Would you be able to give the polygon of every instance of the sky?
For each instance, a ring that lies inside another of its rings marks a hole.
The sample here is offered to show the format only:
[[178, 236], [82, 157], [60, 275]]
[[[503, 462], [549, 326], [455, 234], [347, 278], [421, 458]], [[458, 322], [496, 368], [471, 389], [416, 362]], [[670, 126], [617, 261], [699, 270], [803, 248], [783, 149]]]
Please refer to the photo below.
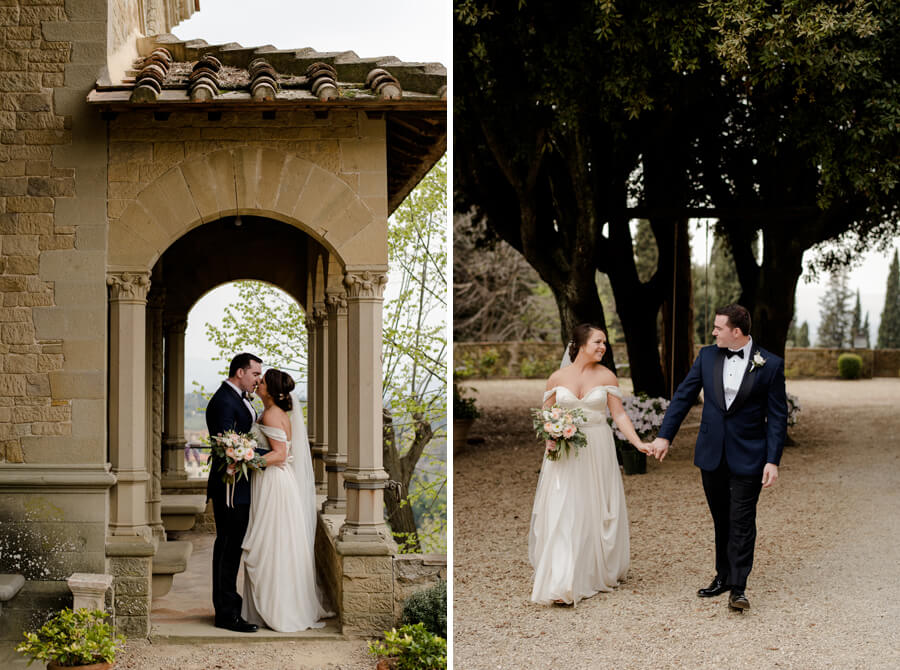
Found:
[[[309, 47], [321, 52], [353, 51], [360, 57], [394, 56], [406, 62], [439, 62], [449, 67], [451, 56], [451, 3], [447, 0], [341, 0], [319, 3], [278, 0], [200, 0], [201, 10], [171, 30], [180, 40], [203, 39], [210, 44], [238, 43], [245, 47], [271, 45], [281, 49], [299, 49]], [[226, 364], [210, 362], [219, 351], [206, 339], [204, 323], [218, 321], [226, 306], [237, 299], [237, 290], [230, 284], [215, 289], [199, 300], [189, 314], [185, 343], [185, 391], [191, 391], [196, 380], [209, 390], [215, 389], [222, 378], [219, 372]]]

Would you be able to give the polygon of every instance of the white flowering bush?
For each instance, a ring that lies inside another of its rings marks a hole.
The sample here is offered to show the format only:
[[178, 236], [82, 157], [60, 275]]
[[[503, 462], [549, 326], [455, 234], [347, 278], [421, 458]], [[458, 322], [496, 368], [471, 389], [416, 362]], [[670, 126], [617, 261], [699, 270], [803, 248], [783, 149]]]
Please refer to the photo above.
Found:
[[799, 399], [796, 395], [790, 393], [786, 393], [788, 411], [787, 422], [787, 427], [793, 427], [798, 422], [798, 416], [801, 410]]
[[[630, 419], [640, 439], [645, 442], [655, 438], [656, 433], [662, 424], [665, 413], [669, 405], [669, 401], [660, 397], [652, 398], [644, 393], [640, 393], [636, 396], [628, 396], [623, 399], [624, 410]], [[617, 440], [627, 445], [627, 439], [615, 424], [612, 418], [608, 415], [607, 419]]]

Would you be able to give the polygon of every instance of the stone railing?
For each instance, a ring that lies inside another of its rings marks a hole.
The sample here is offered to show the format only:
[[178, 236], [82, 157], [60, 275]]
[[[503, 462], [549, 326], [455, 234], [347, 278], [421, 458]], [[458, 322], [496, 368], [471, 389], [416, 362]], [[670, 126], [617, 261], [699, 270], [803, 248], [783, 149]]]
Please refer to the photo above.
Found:
[[[525, 342], [454, 342], [454, 369], [461, 377], [484, 378], [545, 378], [558, 368], [562, 355], [562, 346], [557, 343]], [[786, 352], [785, 373], [787, 378], [838, 378], [837, 360], [842, 353], [855, 353], [863, 359], [862, 378], [900, 376], [900, 349], [789, 348]], [[627, 350], [624, 342], [612, 344], [620, 377], [629, 377]], [[696, 345], [698, 352], [701, 345]]]

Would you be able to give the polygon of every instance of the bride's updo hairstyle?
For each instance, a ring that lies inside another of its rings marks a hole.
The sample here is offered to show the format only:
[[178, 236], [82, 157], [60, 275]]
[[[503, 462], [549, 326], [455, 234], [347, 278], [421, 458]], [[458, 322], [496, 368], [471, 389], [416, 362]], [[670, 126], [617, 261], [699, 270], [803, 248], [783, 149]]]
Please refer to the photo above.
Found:
[[602, 331], [607, 338], [607, 344], [606, 353], [609, 353], [608, 340], [608, 336], [605, 329], [597, 325], [590, 323], [583, 323], [574, 327], [572, 331], [568, 351], [570, 360], [574, 362], [581, 347], [585, 345], [590, 337], [591, 331], [596, 330]]
[[291, 411], [292, 407], [292, 399], [290, 392], [295, 388], [295, 383], [291, 376], [286, 373], [271, 367], [264, 375], [265, 382], [268, 394], [271, 395], [276, 406], [287, 412]]

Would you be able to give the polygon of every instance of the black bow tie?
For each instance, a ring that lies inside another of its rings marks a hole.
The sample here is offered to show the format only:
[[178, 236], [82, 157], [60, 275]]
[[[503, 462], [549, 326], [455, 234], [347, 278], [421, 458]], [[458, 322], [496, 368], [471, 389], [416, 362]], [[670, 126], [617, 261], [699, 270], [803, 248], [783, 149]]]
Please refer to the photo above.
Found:
[[241, 397], [246, 400], [248, 400], [250, 399], [249, 395], [247, 391], [242, 391], [242, 393]]
[[731, 358], [732, 356], [736, 356], [742, 359], [744, 358], [744, 350], [742, 349], [734, 351], [726, 349], [725, 354], [727, 358]]

